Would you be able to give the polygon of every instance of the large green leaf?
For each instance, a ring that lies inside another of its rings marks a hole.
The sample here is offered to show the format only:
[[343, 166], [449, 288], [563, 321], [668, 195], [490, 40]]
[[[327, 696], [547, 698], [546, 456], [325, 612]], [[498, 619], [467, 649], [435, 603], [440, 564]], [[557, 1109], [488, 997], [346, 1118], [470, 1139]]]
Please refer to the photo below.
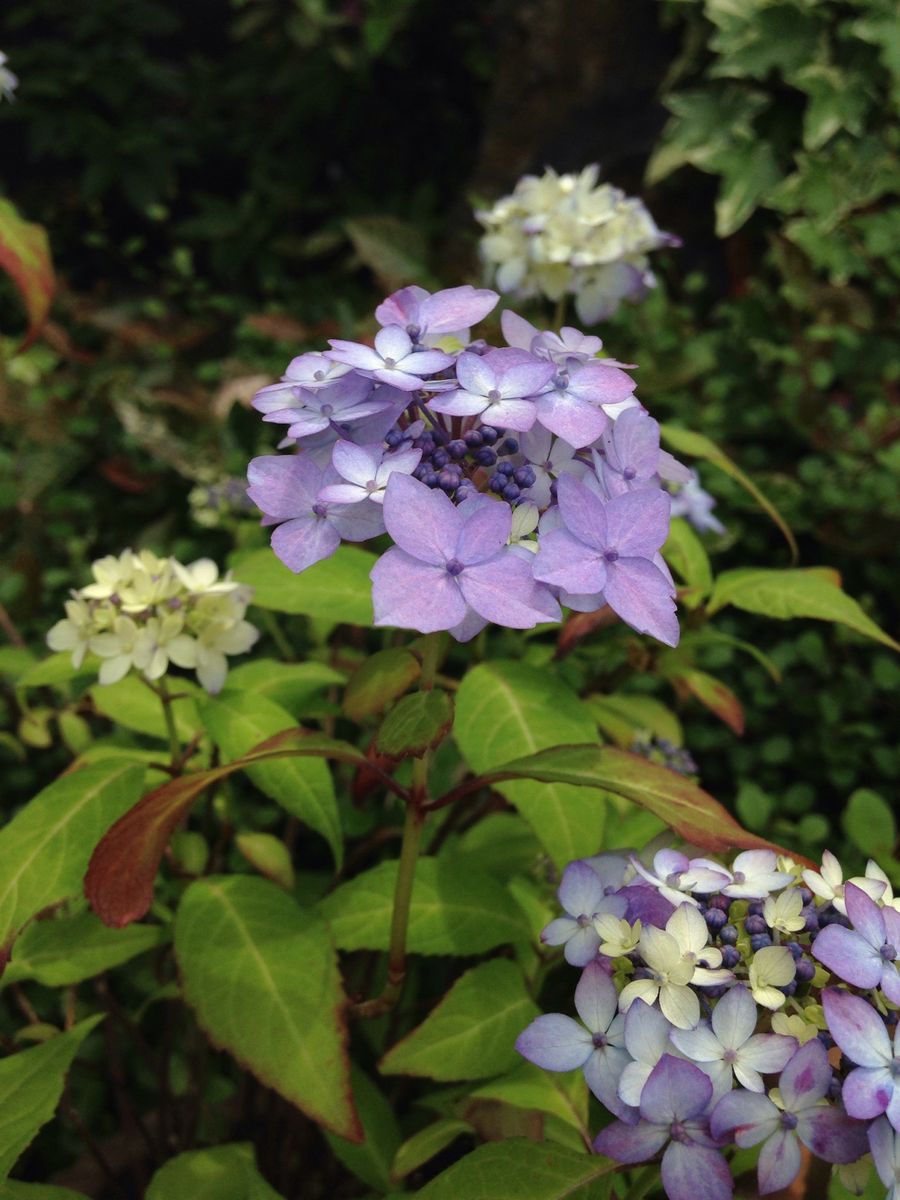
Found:
[[0, 1061], [0, 1180], [5, 1179], [18, 1158], [31, 1142], [41, 1127], [51, 1119], [62, 1094], [66, 1073], [81, 1044], [103, 1017], [95, 1016], [83, 1021], [67, 1032], [56, 1035], [33, 1049], [9, 1055]]
[[[247, 774], [259, 789], [327, 839], [337, 866], [341, 865], [343, 846], [341, 825], [331, 772], [322, 758], [272, 760], [248, 767]], [[206, 700], [200, 709], [203, 722], [227, 763], [239, 758], [267, 738], [295, 726], [296, 722], [289, 712], [264, 696], [228, 688], [217, 697]]]
[[255, 589], [253, 603], [265, 609], [326, 619], [338, 623], [371, 626], [373, 622], [369, 573], [375, 561], [373, 555], [356, 547], [343, 545], [329, 558], [298, 574], [294, 574], [268, 549], [255, 551], [234, 561], [235, 573], [242, 583], [250, 585]]
[[351, 1093], [346, 1046], [345, 1004], [336, 957], [326, 926], [313, 909], [304, 909], [270, 881], [242, 876], [208, 878], [191, 883], [181, 901], [175, 923], [174, 944], [185, 1000], [194, 1008], [200, 1025], [216, 1045], [228, 1050], [256, 1076], [325, 1127], [355, 1142], [362, 1136]]
[[471, 1100], [494, 1100], [528, 1110], [541, 1112], [557, 1118], [578, 1131], [583, 1137], [587, 1136], [588, 1096], [582, 1071], [548, 1072], [520, 1060], [518, 1065], [509, 1073], [484, 1083], [471, 1093]]
[[344, 683], [345, 675], [326, 664], [315, 661], [296, 663], [284, 663], [271, 659], [259, 659], [238, 665], [230, 670], [228, 676], [228, 690], [232, 692], [242, 691], [262, 695], [278, 704], [296, 718], [318, 715], [324, 704], [323, 692], [332, 685]]
[[0, 986], [27, 979], [33, 979], [46, 986], [56, 987], [73, 985], [123, 963], [162, 943], [166, 936], [165, 928], [157, 925], [134, 925], [126, 929], [116, 930], [106, 926], [93, 914], [85, 912], [74, 916], [63, 916], [32, 922], [15, 942], [12, 958], [0, 981]]
[[422, 1024], [389, 1050], [380, 1063], [381, 1073], [423, 1076], [440, 1081], [481, 1079], [510, 1070], [519, 1060], [514, 1044], [516, 1037], [538, 1013], [538, 1008], [528, 993], [521, 969], [507, 959], [495, 959], [476, 966], [461, 976]]
[[147, 1188], [145, 1200], [281, 1200], [280, 1196], [267, 1183], [256, 1168], [253, 1149], [250, 1144], [238, 1143], [182, 1153], [164, 1164], [154, 1175]]
[[37, 337], [50, 309], [55, 289], [54, 275], [46, 231], [42, 226], [23, 219], [9, 200], [0, 198], [0, 268], [11, 277], [22, 298], [28, 318], [27, 332], [22, 344], [22, 350]]
[[24, 923], [42, 909], [80, 891], [82, 878], [93, 850], [102, 835], [139, 797], [144, 775], [144, 766], [110, 759], [61, 776], [35, 797], [0, 832], [0, 949], [5, 948]]
[[[478, 665], [465, 675], [457, 693], [454, 736], [468, 765], [477, 772], [488, 771], [507, 761], [557, 745], [589, 742], [596, 739], [596, 727], [590, 712], [577, 696], [550, 672], [521, 663], [498, 661]], [[557, 865], [561, 867], [576, 858], [595, 851], [601, 845], [607, 805], [601, 791], [583, 791], [558, 782], [549, 785], [524, 782], [503, 785], [499, 790], [521, 812]]]
[[[410, 910], [407, 945], [412, 954], [476, 955], [500, 945], [531, 937], [525, 916], [500, 883], [490, 876], [470, 870], [464, 862], [425, 857], [418, 860]], [[382, 863], [337, 888], [320, 903], [320, 909], [329, 922], [336, 945], [342, 950], [388, 949], [397, 869], [396, 860]]]
[[402, 698], [389, 710], [376, 736], [375, 746], [378, 752], [395, 759], [403, 757], [419, 757], [439, 744], [445, 738], [453, 723], [453, 702], [449, 694], [443, 690], [420, 691]]
[[343, 702], [344, 713], [355, 721], [361, 721], [368, 716], [381, 712], [394, 700], [403, 695], [421, 673], [421, 664], [411, 651], [403, 647], [398, 647], [379, 651], [367, 658], [351, 678], [346, 689]]
[[[131, 674], [116, 683], [107, 685], [96, 684], [89, 693], [97, 711], [124, 728], [164, 740], [169, 738], [160, 698], [136, 675]], [[199, 726], [195, 697], [202, 695], [200, 689], [189, 681], [179, 679], [172, 689], [177, 696], [172, 705], [178, 736], [185, 744], [195, 734]]]
[[325, 1137], [337, 1158], [354, 1174], [379, 1193], [391, 1191], [390, 1169], [396, 1152], [400, 1144], [399, 1128], [392, 1106], [384, 1095], [364, 1072], [355, 1067], [351, 1071], [352, 1089], [365, 1140], [356, 1144], [325, 1130]]
[[553, 1145], [516, 1138], [483, 1145], [453, 1165], [415, 1194], [422, 1200], [495, 1200], [502, 1197], [514, 1197], [518, 1200], [568, 1200], [578, 1189], [621, 1169], [619, 1165], [599, 1155], [581, 1154]]
[[756, 485], [712, 440], [701, 434], [668, 424], [661, 426], [662, 440], [677, 453], [699, 458], [709, 461], [742, 486], [780, 529], [791, 550], [793, 562], [798, 559], [798, 548], [792, 531], [778, 510]]
[[447, 1117], [439, 1119], [410, 1136], [398, 1149], [391, 1168], [391, 1178], [400, 1180], [437, 1155], [461, 1135], [472, 1133], [472, 1127], [466, 1122], [456, 1118]]
[[828, 573], [816, 568], [783, 570], [759, 568], [740, 568], [724, 572], [717, 580], [708, 606], [711, 614], [729, 604], [740, 609], [778, 619], [787, 619], [803, 617], [839, 623], [896, 650], [900, 650], [900, 645], [867, 616], [858, 603], [844, 592]]
[[710, 561], [702, 542], [686, 520], [676, 517], [671, 521], [668, 538], [662, 552], [667, 562], [687, 586], [687, 592], [680, 598], [691, 608], [696, 607], [711, 590], [713, 579]]

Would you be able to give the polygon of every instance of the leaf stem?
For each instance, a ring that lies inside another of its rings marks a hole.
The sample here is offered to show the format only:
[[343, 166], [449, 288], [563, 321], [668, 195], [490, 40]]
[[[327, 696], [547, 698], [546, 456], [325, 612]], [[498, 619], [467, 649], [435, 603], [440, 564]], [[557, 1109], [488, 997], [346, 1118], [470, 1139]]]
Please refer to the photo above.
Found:
[[154, 689], [159, 697], [162, 705], [169, 742], [171, 766], [176, 768], [181, 754], [181, 748], [177, 730], [173, 708], [173, 699], [168, 690], [164, 676], [162, 677]]

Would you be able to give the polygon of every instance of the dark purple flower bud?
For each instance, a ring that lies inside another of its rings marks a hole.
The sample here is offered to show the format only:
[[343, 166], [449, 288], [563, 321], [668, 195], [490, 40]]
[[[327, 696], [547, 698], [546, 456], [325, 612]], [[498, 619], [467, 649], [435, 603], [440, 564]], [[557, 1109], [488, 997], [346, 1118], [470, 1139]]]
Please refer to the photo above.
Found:
[[799, 982], [804, 983], [811, 982], [815, 975], [816, 967], [809, 959], [803, 958], [797, 962], [796, 971], [796, 978]]
[[727, 946], [734, 946], [738, 940], [739, 932], [736, 926], [732, 924], [727, 924], [719, 931], [719, 938], [721, 942]]
[[708, 909], [705, 915], [706, 924], [712, 933], [719, 931], [727, 924], [728, 920], [727, 914], [717, 907]]
[[398, 430], [390, 430], [385, 436], [385, 443], [390, 448], [395, 448], [401, 444], [404, 439], [403, 431]]
[[438, 474], [432, 470], [429, 470], [421, 481], [426, 484], [429, 488], [435, 488], [438, 484]]
[[427, 476], [432, 472], [429, 464], [420, 462], [420, 464], [416, 467], [412, 473], [413, 477], [424, 482]]
[[764, 911], [764, 903], [760, 901], [751, 901], [748, 906], [748, 916], [762, 916]]
[[510, 455], [518, 452], [519, 444], [515, 438], [509, 437], [503, 441], [500, 449], [501, 453]]
[[483, 444], [483, 438], [481, 432], [476, 429], [467, 431], [463, 436], [463, 440], [469, 449], [479, 449]]
[[502, 495], [507, 502], [513, 502], [520, 498], [520, 490], [517, 484], [510, 482], [503, 488]]
[[786, 942], [785, 946], [790, 952], [796, 963], [802, 957], [803, 949], [796, 941]]
[[493, 446], [500, 436], [498, 431], [494, 427], [483, 425], [479, 428], [483, 444], [487, 446]]
[[459, 483], [459, 476], [454, 472], [448, 469], [440, 472], [438, 476], [438, 485], [441, 489], [449, 494], [455, 491]]
[[819, 927], [819, 915], [814, 906], [803, 909], [801, 915], [804, 916], [806, 922], [804, 928], [807, 932], [815, 933]]
[[507, 483], [506, 477], [496, 472], [489, 478], [488, 485], [491, 490], [495, 492], [501, 492]]
[[532, 467], [528, 466], [524, 466], [516, 469], [513, 476], [517, 484], [523, 488], [528, 488], [533, 486], [536, 481], [536, 476]]
[[730, 898], [722, 895], [715, 895], [707, 898], [707, 903], [710, 908], [716, 908], [720, 909], [727, 914], [729, 910], [731, 902]]
[[452, 458], [456, 459], [460, 459], [466, 456], [468, 449], [466, 442], [462, 439], [454, 439], [448, 443], [446, 449]]
[[512, 463], [506, 462], [498, 464], [497, 473], [511, 479], [515, 469]]
[[750, 942], [752, 950], [755, 952], [773, 945], [772, 939], [768, 933], [759, 933], [751, 936]]
[[755, 935], [766, 933], [768, 927], [763, 917], [759, 915], [754, 914], [747, 917], [745, 923], [745, 929], [748, 934]]
[[432, 461], [435, 468], [440, 469], [446, 466], [450, 460], [450, 456], [446, 449], [441, 448], [436, 450], [432, 456]]
[[793, 980], [779, 988], [786, 996], [793, 996], [797, 990], [797, 980]]
[[833, 1039], [827, 1031], [820, 1031], [816, 1036], [825, 1048], [826, 1050], [830, 1050], [835, 1044]]
[[722, 950], [722, 965], [727, 969], [734, 969], [741, 960], [741, 955], [735, 946], [729, 945], [725, 945]]
[[801, 887], [799, 891], [802, 902], [804, 906], [809, 905], [813, 898], [813, 893], [806, 887]]
[[495, 465], [497, 461], [496, 453], [491, 449], [487, 447], [483, 447], [475, 452], [474, 458], [477, 464], [484, 467], [490, 467]]

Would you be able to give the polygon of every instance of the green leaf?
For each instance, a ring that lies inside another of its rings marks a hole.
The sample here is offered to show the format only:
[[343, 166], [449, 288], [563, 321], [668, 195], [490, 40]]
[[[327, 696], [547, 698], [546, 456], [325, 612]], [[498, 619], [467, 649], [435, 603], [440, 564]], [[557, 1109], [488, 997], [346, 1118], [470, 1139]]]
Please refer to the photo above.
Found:
[[370, 716], [381, 712], [392, 702], [405, 693], [420, 675], [421, 667], [419, 660], [407, 648], [398, 648], [379, 651], [369, 657], [352, 676], [345, 691], [343, 703], [343, 712], [353, 720], [359, 722]]
[[859, 633], [895, 650], [900, 650], [900, 645], [867, 616], [858, 603], [844, 592], [841, 587], [818, 568], [785, 570], [758, 568], [740, 568], [725, 572], [717, 579], [709, 604], [709, 612], [713, 613], [729, 604], [740, 609], [778, 619], [803, 617], [843, 624]]
[[[596, 739], [596, 727], [590, 712], [580, 699], [548, 671], [517, 662], [496, 661], [476, 666], [465, 674], [456, 697], [455, 739], [469, 766], [476, 772], [486, 772], [504, 762], [556, 745], [588, 742]], [[524, 816], [556, 864], [561, 867], [602, 844], [607, 802], [600, 791], [583, 791], [558, 783], [545, 786], [524, 782], [505, 785], [498, 789]]]
[[255, 869], [288, 892], [293, 892], [295, 884], [295, 875], [290, 852], [284, 842], [268, 832], [249, 831], [236, 835], [235, 844], [237, 849]]
[[351, 1073], [352, 1089], [364, 1136], [364, 1142], [356, 1144], [326, 1131], [325, 1137], [337, 1158], [356, 1176], [378, 1192], [389, 1192], [391, 1188], [390, 1168], [400, 1142], [399, 1128], [391, 1104], [366, 1074], [354, 1066]]
[[798, 560], [798, 549], [793, 533], [780, 513], [756, 485], [712, 440], [701, 434], [668, 424], [660, 426], [663, 441], [677, 453], [700, 458], [710, 462], [734, 480], [750, 494], [759, 506], [780, 529], [791, 550], [793, 562]]
[[102, 1019], [98, 1014], [81, 1022], [66, 1033], [57, 1034], [33, 1049], [9, 1055], [0, 1061], [0, 1179], [4, 1180], [17, 1160], [34, 1138], [42, 1126], [51, 1119], [62, 1094], [66, 1074], [83, 1041]]
[[268, 658], [239, 664], [228, 672], [228, 690], [232, 692], [250, 692], [261, 695], [278, 704], [296, 718], [317, 715], [324, 702], [323, 694], [328, 687], [344, 683], [345, 675], [324, 663], [313, 661], [298, 663], [283, 663]]
[[89, 1200], [84, 1194], [67, 1188], [43, 1184], [30, 1183], [12, 1180], [6, 1180], [0, 1187], [0, 1200]]
[[5, 947], [24, 923], [42, 909], [79, 892], [91, 853], [103, 833], [139, 797], [144, 775], [144, 766], [109, 759], [66, 774], [51, 784], [13, 817], [0, 833], [0, 948]]
[[[341, 865], [343, 849], [341, 824], [331, 772], [322, 758], [274, 760], [247, 767], [247, 774], [254, 784], [268, 796], [323, 836], [329, 844], [337, 867]], [[205, 700], [200, 709], [203, 724], [228, 763], [245, 754], [267, 738], [295, 726], [296, 722], [288, 712], [262, 695], [237, 691], [229, 687], [218, 696]]]
[[449, 1117], [439, 1119], [411, 1136], [397, 1150], [390, 1173], [393, 1180], [401, 1180], [440, 1153], [461, 1135], [473, 1133], [471, 1126], [464, 1121], [454, 1118]]
[[721, 851], [733, 848], [780, 848], [744, 830], [716, 800], [687, 778], [638, 756], [612, 747], [588, 745], [556, 747], [502, 766], [474, 781], [473, 786], [493, 783], [512, 778], [528, 778], [544, 782], [560, 782], [604, 789], [645, 808], [661, 819], [688, 841], [711, 851]]
[[67, 683], [77, 678], [96, 675], [100, 660], [89, 655], [79, 667], [73, 666], [70, 653], [63, 652], [52, 655], [34, 664], [23, 672], [15, 684], [18, 688], [52, 686]]
[[862, 852], [875, 859], [883, 859], [892, 853], [897, 842], [898, 834], [896, 819], [890, 805], [877, 792], [863, 787], [855, 791], [850, 797], [842, 819], [845, 831], [852, 841]]
[[42, 226], [24, 220], [9, 200], [0, 198], [0, 268], [10, 276], [23, 301], [28, 319], [27, 333], [19, 349], [24, 349], [36, 339], [48, 315], [55, 290], [55, 282], [47, 234]]
[[74, 916], [63, 916], [32, 922], [15, 942], [11, 961], [0, 981], [0, 986], [31, 978], [48, 987], [70, 986], [126, 962], [165, 941], [167, 933], [163, 927], [155, 925], [134, 925], [127, 929], [113, 931], [92, 914], [85, 912]]
[[375, 743], [377, 751], [392, 758], [421, 757], [426, 751], [435, 747], [443, 741], [453, 724], [453, 702], [449, 694], [441, 690], [432, 690], [403, 697], [390, 709], [377, 734]]
[[[116, 683], [108, 685], [96, 684], [89, 693], [96, 711], [123, 727], [168, 742], [168, 733], [160, 698], [136, 675], [131, 674]], [[199, 688], [187, 680], [179, 679], [173, 685], [173, 692], [179, 696], [172, 704], [179, 740], [185, 744], [191, 740], [200, 725], [195, 698], [203, 694]]]
[[496, 1200], [500, 1197], [514, 1197], [518, 1200], [568, 1200], [578, 1189], [621, 1169], [619, 1165], [599, 1155], [581, 1154], [553, 1145], [515, 1138], [481, 1146], [449, 1168], [416, 1193], [423, 1200]]
[[[408, 927], [407, 944], [410, 953], [471, 956], [498, 946], [531, 937], [527, 921], [506, 890], [492, 877], [472, 871], [463, 862], [423, 857], [417, 863]], [[319, 908], [328, 921], [337, 947], [344, 950], [387, 950], [397, 871], [396, 860], [382, 863], [339, 887], [320, 903]]]
[[253, 602], [258, 607], [284, 613], [301, 614], [338, 623], [371, 626], [373, 622], [369, 573], [375, 561], [375, 556], [356, 547], [342, 545], [333, 556], [316, 564], [300, 574], [293, 573], [268, 549], [257, 550], [234, 561], [235, 572], [240, 581], [255, 588]]
[[184, 893], [175, 922], [174, 944], [185, 1000], [194, 1008], [199, 1023], [214, 1044], [231, 1052], [248, 1070], [326, 1128], [357, 1142], [362, 1134], [351, 1096], [346, 1046], [345, 1003], [336, 958], [325, 924], [312, 909], [303, 909], [273, 883], [249, 876], [209, 877], [192, 883]]
[[507, 959], [495, 959], [476, 966], [461, 976], [424, 1022], [388, 1051], [378, 1066], [382, 1073], [423, 1076], [440, 1081], [479, 1079], [509, 1071], [520, 1060], [514, 1045], [516, 1038], [539, 1011], [527, 991], [521, 969]]
[[495, 1100], [521, 1108], [545, 1113], [556, 1117], [582, 1134], [587, 1135], [588, 1099], [581, 1070], [565, 1072], [548, 1072], [520, 1060], [519, 1065], [509, 1074], [487, 1082], [471, 1093], [471, 1100]]
[[730, 688], [721, 681], [706, 672], [688, 668], [680, 668], [664, 671], [665, 675], [679, 688], [691, 695], [715, 715], [737, 735], [743, 735], [745, 722], [743, 708], [738, 698]]
[[695, 646], [716, 645], [731, 647], [747, 654], [759, 663], [776, 684], [781, 682], [781, 671], [769, 656], [752, 644], [717, 630], [708, 628], [685, 633], [682, 637], [679, 646], [679, 651], [692, 652]]
[[653, 697], [619, 694], [608, 695], [592, 694], [585, 701], [602, 732], [623, 749], [629, 749], [636, 739], [650, 735], [670, 742], [677, 747], [683, 746], [683, 731], [678, 717], [662, 703]]
[[155, 1173], [148, 1186], [145, 1200], [281, 1200], [280, 1195], [273, 1190], [259, 1173], [256, 1166], [253, 1148], [250, 1144], [238, 1143], [185, 1152], [168, 1161]]
[[416, 225], [389, 215], [374, 215], [345, 220], [344, 228], [357, 254], [362, 261], [388, 289], [393, 290], [412, 283], [422, 283], [428, 275], [426, 264], [427, 248], [424, 238]]
[[671, 521], [668, 539], [662, 552], [667, 562], [687, 586], [688, 592], [680, 598], [690, 608], [696, 607], [712, 588], [713, 579], [710, 561], [702, 542], [688, 523], [683, 518], [676, 518]]

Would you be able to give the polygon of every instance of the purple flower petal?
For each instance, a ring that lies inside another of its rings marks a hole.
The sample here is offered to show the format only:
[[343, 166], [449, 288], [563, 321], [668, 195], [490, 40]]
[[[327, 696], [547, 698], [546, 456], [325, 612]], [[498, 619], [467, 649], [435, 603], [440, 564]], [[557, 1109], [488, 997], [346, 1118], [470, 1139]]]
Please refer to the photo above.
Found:
[[666, 1149], [662, 1159], [661, 1170], [662, 1183], [669, 1200], [726, 1200], [733, 1195], [734, 1184], [730, 1170], [722, 1154], [715, 1150], [692, 1143], [685, 1143], [673, 1141]]
[[534, 581], [530, 559], [526, 561], [510, 550], [485, 562], [466, 567], [459, 577], [460, 589], [468, 604], [483, 617], [492, 622], [512, 628], [531, 628], [540, 623], [559, 620], [561, 614], [558, 604], [548, 591]]
[[274, 530], [271, 540], [272, 549], [280, 560], [293, 571], [298, 573], [333, 554], [340, 544], [340, 535], [331, 523], [323, 519], [311, 515], [287, 521]]
[[600, 943], [600, 938], [593, 926], [589, 925], [579, 928], [565, 944], [564, 957], [571, 966], [584, 967], [596, 958]]
[[746, 1148], [756, 1145], [777, 1130], [780, 1119], [779, 1110], [769, 1098], [762, 1094], [740, 1090], [736, 1090], [729, 1093], [718, 1102], [712, 1113], [710, 1124], [712, 1134], [719, 1139], [730, 1137], [739, 1147]]
[[560, 514], [566, 527], [572, 535], [587, 546], [603, 552], [609, 544], [607, 533], [607, 506], [595, 493], [574, 477], [567, 475], [560, 478], [557, 490]]
[[604, 888], [598, 876], [587, 863], [579, 860], [570, 864], [564, 871], [557, 894], [559, 900], [566, 912], [573, 916], [593, 915], [600, 901], [604, 896]]
[[861, 1066], [874, 1068], [887, 1066], [893, 1058], [890, 1041], [884, 1021], [864, 999], [837, 988], [826, 988], [822, 995], [824, 1011], [830, 1033], [844, 1054], [853, 1062]]
[[491, 558], [504, 548], [509, 538], [512, 518], [512, 512], [509, 505], [493, 499], [485, 498], [468, 517], [460, 532], [453, 557], [468, 566]]
[[797, 1050], [785, 1067], [779, 1079], [779, 1088], [786, 1110], [796, 1112], [816, 1104], [826, 1096], [832, 1077], [832, 1071], [825, 1048], [817, 1038], [813, 1038]]
[[610, 564], [603, 590], [607, 603], [626, 623], [639, 632], [649, 634], [665, 644], [673, 647], [678, 644], [680, 633], [675, 605], [665, 578], [653, 564], [643, 558], [625, 558]]
[[668, 535], [671, 503], [669, 495], [659, 490], [640, 490], [626, 493], [611, 500], [605, 507], [607, 526], [607, 545], [622, 557], [651, 558], [665, 542]]
[[420, 325], [420, 315], [422, 303], [430, 296], [426, 289], [416, 285], [410, 285], [392, 293], [375, 310], [375, 316], [381, 326], [398, 325], [404, 327], [410, 324]]
[[388, 482], [383, 506], [385, 524], [389, 533], [399, 547], [412, 557], [424, 563], [442, 566], [454, 557], [463, 521], [452, 501], [441, 490], [433, 489], [405, 474], [393, 473]]
[[802, 1157], [798, 1140], [793, 1131], [782, 1129], [772, 1135], [766, 1142], [761, 1151], [758, 1164], [758, 1178], [760, 1194], [765, 1195], [785, 1188], [796, 1178], [802, 1163]]
[[730, 1049], [736, 1049], [744, 1044], [752, 1035], [756, 1025], [757, 1015], [757, 1008], [747, 988], [743, 986], [736, 986], [723, 996], [715, 1006], [711, 1019], [712, 1028], [721, 1045]]
[[427, 407], [435, 412], [455, 416], [474, 416], [483, 413], [488, 406], [483, 396], [464, 390], [453, 390], [433, 396], [427, 403]]
[[666, 1051], [673, 1028], [659, 1010], [638, 999], [633, 1002], [625, 1016], [624, 1029], [625, 1046], [633, 1059], [646, 1065], [655, 1066]]
[[587, 446], [596, 441], [608, 426], [609, 418], [601, 409], [569, 393], [554, 388], [537, 398], [537, 419], [542, 425], [577, 449]]
[[886, 940], [886, 924], [881, 908], [859, 887], [848, 881], [844, 890], [844, 896], [847, 914], [857, 932], [875, 949], [879, 950]]
[[[425, 563], [394, 546], [375, 563], [370, 575], [373, 585], [372, 596], [376, 626], [388, 625], [413, 629], [424, 633], [453, 628], [466, 617], [467, 607], [456, 581], [443, 567]], [[392, 476], [390, 484], [397, 478], [408, 479], [408, 476]]]
[[642, 1162], [655, 1156], [662, 1148], [668, 1139], [669, 1133], [667, 1126], [652, 1124], [643, 1120], [633, 1126], [617, 1120], [602, 1130], [595, 1139], [593, 1145], [595, 1152], [602, 1154], [624, 1164]]
[[871, 944], [858, 933], [839, 925], [830, 925], [819, 931], [812, 948], [813, 956], [840, 978], [861, 988], [870, 989], [878, 985], [882, 977], [884, 961]]
[[847, 1112], [852, 1117], [865, 1120], [878, 1116], [887, 1111], [895, 1094], [895, 1085], [889, 1067], [858, 1067], [850, 1072], [843, 1084], [841, 1095], [842, 1101]]
[[516, 1048], [522, 1056], [543, 1069], [554, 1071], [566, 1071], [581, 1067], [594, 1049], [591, 1034], [573, 1019], [561, 1014], [540, 1015], [520, 1034], [515, 1043]]
[[606, 1033], [617, 1011], [618, 993], [607, 972], [597, 963], [592, 963], [586, 966], [576, 987], [574, 996], [576, 1011], [591, 1034]]
[[648, 1078], [641, 1097], [641, 1115], [644, 1120], [661, 1124], [669, 1124], [677, 1120], [687, 1120], [700, 1114], [706, 1107], [712, 1095], [712, 1085], [709, 1079], [695, 1066], [667, 1054], [662, 1056]]
[[545, 945], [555, 946], [563, 944], [577, 932], [580, 927], [577, 921], [568, 916], [551, 921], [544, 929], [541, 934], [541, 940]]
[[470, 284], [458, 287], [442, 290], [424, 299], [419, 310], [418, 324], [423, 334], [438, 334], [458, 332], [478, 323], [494, 309], [500, 296], [492, 290], [473, 288]]
[[739, 1061], [735, 1063], [735, 1074], [739, 1082], [750, 1090], [762, 1090], [762, 1084], [758, 1075], [775, 1073], [782, 1070], [797, 1050], [798, 1044], [795, 1038], [776, 1034], [757, 1034], [749, 1038], [741, 1048]]
[[797, 1127], [797, 1135], [806, 1147], [819, 1158], [830, 1163], [851, 1163], [861, 1157], [868, 1149], [865, 1122], [852, 1119], [839, 1108], [829, 1106], [811, 1109], [801, 1115]]
[[900, 1173], [900, 1139], [886, 1118], [879, 1118], [869, 1127], [868, 1134], [869, 1146], [880, 1181], [888, 1188], [895, 1183]]
[[349, 365], [359, 370], [372, 370], [382, 365], [382, 357], [370, 347], [361, 344], [339, 339], [331, 339], [328, 344], [332, 347], [331, 351], [326, 351], [324, 356], [333, 361]]
[[716, 1034], [707, 1025], [701, 1024], [690, 1030], [676, 1029], [672, 1031], [671, 1039], [674, 1045], [688, 1058], [692, 1061], [706, 1063], [722, 1060], [724, 1048]]
[[607, 576], [606, 564], [600, 552], [580, 541], [564, 529], [555, 529], [540, 536], [538, 552], [535, 557], [533, 568], [535, 578], [576, 594], [591, 594], [602, 590]]
[[585, 1081], [595, 1097], [603, 1104], [605, 1108], [627, 1124], [636, 1124], [639, 1120], [638, 1108], [631, 1108], [618, 1096], [618, 1089], [622, 1075], [630, 1061], [627, 1052], [620, 1047], [608, 1045], [594, 1051], [583, 1067]]
[[[392, 360], [397, 365], [412, 352], [412, 341], [406, 330], [399, 326], [390, 325], [382, 328], [376, 335], [374, 341], [375, 350], [382, 360]], [[337, 343], [331, 342], [332, 347]]]
[[275, 455], [253, 458], [248, 467], [248, 478], [250, 485], [246, 493], [260, 509], [269, 516], [279, 519], [297, 517], [311, 510], [321, 483], [322, 473], [316, 465], [304, 455]]

